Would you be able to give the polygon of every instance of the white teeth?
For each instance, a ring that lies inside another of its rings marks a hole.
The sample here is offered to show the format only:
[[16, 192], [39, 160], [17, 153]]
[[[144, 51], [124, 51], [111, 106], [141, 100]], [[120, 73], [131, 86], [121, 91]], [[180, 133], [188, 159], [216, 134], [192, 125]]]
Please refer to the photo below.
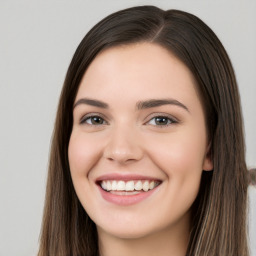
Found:
[[100, 183], [100, 184], [103, 189], [107, 191], [142, 191], [142, 190], [146, 192], [153, 189], [160, 184], [159, 183], [158, 181], [153, 181], [145, 180], [141, 181], [141, 180], [136, 181], [130, 180], [132, 181], [120, 181], [112, 180], [114, 181], [109, 180], [105, 180]]
[[148, 191], [149, 189], [149, 181], [145, 181], [143, 184], [143, 189], [144, 191]]
[[125, 182], [123, 181], [118, 181], [117, 184], [117, 190], [125, 190]]
[[126, 181], [125, 190], [128, 191], [133, 191], [134, 189], [134, 182], [132, 181], [128, 181], [127, 183]]
[[107, 190], [107, 183], [108, 182], [104, 181], [102, 182], [101, 183], [101, 187], [105, 190]]
[[112, 184], [112, 190], [117, 190], [117, 181], [113, 181]]
[[111, 181], [107, 181], [107, 191], [108, 191], [112, 190], [112, 186]]
[[139, 181], [135, 184], [135, 190], [138, 190], [136, 191], [141, 190], [142, 190], [142, 183], [143, 182]]
[[155, 185], [155, 182], [153, 181], [151, 181], [149, 185], [149, 189], [153, 189]]

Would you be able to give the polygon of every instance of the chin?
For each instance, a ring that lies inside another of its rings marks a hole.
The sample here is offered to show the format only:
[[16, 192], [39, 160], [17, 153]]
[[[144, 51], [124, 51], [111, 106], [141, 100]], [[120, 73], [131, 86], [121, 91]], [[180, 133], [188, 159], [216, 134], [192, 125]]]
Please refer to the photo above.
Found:
[[121, 224], [123, 225], [111, 225], [111, 227], [107, 226], [102, 228], [102, 227], [97, 226], [97, 229], [98, 233], [104, 232], [105, 233], [111, 236], [121, 239], [139, 239], [144, 238], [157, 232], [158, 230], [148, 227], [141, 227], [143, 226], [137, 227], [132, 227], [134, 226], [127, 225]]

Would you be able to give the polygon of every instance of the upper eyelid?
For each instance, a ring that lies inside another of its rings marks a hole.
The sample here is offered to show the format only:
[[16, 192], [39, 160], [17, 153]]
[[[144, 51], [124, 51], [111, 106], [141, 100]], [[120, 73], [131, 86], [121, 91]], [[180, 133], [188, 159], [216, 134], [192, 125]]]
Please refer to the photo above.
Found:
[[148, 122], [152, 119], [158, 117], [165, 117], [170, 119], [176, 122], [180, 122], [180, 120], [172, 115], [170, 114], [164, 113], [158, 112], [160, 113], [151, 113], [151, 114], [147, 116], [146, 120], [148, 120], [145, 122]]
[[97, 116], [101, 118], [107, 123], [109, 122], [107, 121], [105, 116], [103, 114], [95, 112], [91, 112], [93, 113], [88, 113], [83, 115], [79, 120], [79, 123], [81, 123], [87, 119], [93, 117]]

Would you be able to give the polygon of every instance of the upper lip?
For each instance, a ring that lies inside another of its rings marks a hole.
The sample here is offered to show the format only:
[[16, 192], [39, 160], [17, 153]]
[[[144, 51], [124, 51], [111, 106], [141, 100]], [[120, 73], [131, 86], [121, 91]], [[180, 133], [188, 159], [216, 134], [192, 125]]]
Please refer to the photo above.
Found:
[[108, 173], [110, 174], [105, 174], [100, 176], [96, 179], [96, 183], [99, 182], [106, 180], [119, 180], [123, 181], [138, 180], [146, 180], [157, 181], [161, 181], [160, 179], [155, 177], [142, 175], [140, 174], [128, 174], [112, 173]]

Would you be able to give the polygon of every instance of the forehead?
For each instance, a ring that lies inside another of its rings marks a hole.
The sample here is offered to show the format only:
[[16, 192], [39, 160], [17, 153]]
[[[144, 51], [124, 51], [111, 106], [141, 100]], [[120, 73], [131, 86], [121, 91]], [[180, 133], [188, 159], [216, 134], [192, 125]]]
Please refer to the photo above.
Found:
[[187, 97], [197, 97], [196, 89], [196, 84], [193, 76], [189, 69], [177, 58], [168, 50], [159, 45], [151, 43], [139, 43], [128, 45], [113, 47], [107, 49], [98, 54], [89, 66], [83, 77], [79, 87], [77, 98], [86, 96], [104, 98], [112, 96], [119, 98], [121, 94], [127, 98], [135, 96], [154, 98], [166, 96], [170, 97], [174, 96], [179, 97], [179, 94], [187, 94]]

